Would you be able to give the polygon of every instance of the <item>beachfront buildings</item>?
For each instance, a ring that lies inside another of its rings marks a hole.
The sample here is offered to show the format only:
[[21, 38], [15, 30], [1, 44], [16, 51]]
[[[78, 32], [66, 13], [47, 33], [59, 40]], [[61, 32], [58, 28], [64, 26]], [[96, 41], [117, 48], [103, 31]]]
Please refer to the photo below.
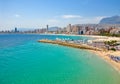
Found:
[[72, 28], [71, 24], [69, 24], [66, 29], [67, 33], [70, 34], [71, 34], [72, 30]]
[[46, 34], [67, 34], [82, 35], [94, 35], [109, 34], [120, 34], [120, 24], [77, 24], [73, 25], [69, 24], [68, 26], [63, 28], [59, 27], [50, 27], [47, 25], [46, 24], [46, 28], [40, 28], [29, 30], [21, 31], [17, 32], [18, 30], [16, 27], [15, 30], [0, 31], [0, 33], [16, 33], [14, 32], [19, 33], [38, 33], [42, 34], [40, 33], [44, 34], [48, 33]]
[[120, 28], [114, 28], [110, 30], [110, 33], [113, 34], [120, 34]]
[[107, 33], [116, 34], [120, 34], [120, 25], [118, 24], [113, 24], [115, 25], [111, 24], [79, 24], [73, 25], [69, 24], [66, 28], [67, 32], [67, 34], [83, 35], [97, 35], [101, 33], [105, 33], [103, 32]]
[[83, 35], [89, 35], [98, 34], [95, 32], [99, 32], [95, 29], [96, 27], [88, 25], [78, 24], [75, 25], [70, 25], [72, 26], [68, 25], [67, 28], [67, 33], [70, 34]]
[[69, 24], [66, 29], [68, 34], [77, 34], [77, 35], [81, 34], [85, 34], [85, 30], [83, 26], [75, 25], [73, 25]]

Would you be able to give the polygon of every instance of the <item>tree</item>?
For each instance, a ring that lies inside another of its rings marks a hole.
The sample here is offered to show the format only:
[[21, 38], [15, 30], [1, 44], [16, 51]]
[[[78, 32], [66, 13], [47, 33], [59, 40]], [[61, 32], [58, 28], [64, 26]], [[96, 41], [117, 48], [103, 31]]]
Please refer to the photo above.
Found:
[[109, 47], [112, 46], [113, 46], [113, 49], [115, 45], [116, 46], [117, 45], [117, 41], [116, 40], [112, 40], [110, 41], [106, 41], [104, 42], [105, 44], [108, 48], [109, 51]]

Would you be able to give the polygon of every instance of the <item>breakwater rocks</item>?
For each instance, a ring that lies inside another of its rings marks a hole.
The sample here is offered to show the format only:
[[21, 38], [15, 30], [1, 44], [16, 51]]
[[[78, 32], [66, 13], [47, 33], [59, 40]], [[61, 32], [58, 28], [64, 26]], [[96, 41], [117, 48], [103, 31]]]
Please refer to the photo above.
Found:
[[86, 44], [77, 44], [63, 41], [54, 40], [42, 39], [43, 40], [38, 40], [38, 42], [47, 43], [56, 44], [64, 46], [72, 47], [76, 48], [83, 49], [93, 50], [102, 51], [102, 49], [96, 47], [90, 46]]

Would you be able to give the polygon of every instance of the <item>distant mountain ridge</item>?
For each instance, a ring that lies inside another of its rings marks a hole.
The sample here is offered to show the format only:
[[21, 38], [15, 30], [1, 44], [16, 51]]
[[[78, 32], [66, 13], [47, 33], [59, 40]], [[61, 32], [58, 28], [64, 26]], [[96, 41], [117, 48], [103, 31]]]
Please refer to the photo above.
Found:
[[120, 16], [116, 15], [118, 16], [115, 16], [104, 18], [101, 20], [99, 24], [120, 24]]
[[17, 28], [19, 32], [20, 31], [34, 31], [35, 28]]
[[48, 28], [48, 31], [57, 31], [61, 28], [57, 27], [52, 27]]

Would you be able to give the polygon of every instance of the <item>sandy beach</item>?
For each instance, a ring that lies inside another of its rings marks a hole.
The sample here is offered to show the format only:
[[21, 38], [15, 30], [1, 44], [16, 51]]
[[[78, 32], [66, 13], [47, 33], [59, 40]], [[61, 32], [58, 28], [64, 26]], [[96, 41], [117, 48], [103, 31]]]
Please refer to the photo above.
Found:
[[108, 63], [111, 65], [112, 65], [113, 69], [114, 67], [120, 74], [120, 63], [118, 63], [112, 60], [107, 56], [109, 55], [120, 56], [120, 51], [101, 51], [89, 50], [91, 52], [101, 57]]
[[40, 34], [43, 35], [56, 35], [60, 36], [58, 35], [63, 36], [76, 36], [80, 37], [78, 36], [88, 37], [96, 39], [114, 39], [112, 40], [116, 39], [120, 39], [120, 37], [110, 37], [106, 36], [94, 35], [80, 35], [68, 34]]
[[[104, 60], [111, 65], [112, 65], [112, 67], [116, 69], [118, 71], [119, 71], [120, 74], [120, 63], [118, 63], [110, 59], [111, 58], [107, 55], [120, 56], [120, 51], [103, 51], [105, 50], [101, 51], [89, 50], [89, 51], [93, 52], [93, 53], [98, 55], [99, 56], [103, 58], [103, 60]], [[92, 35], [94, 36], [89, 36], [87, 37], [92, 37], [96, 39], [97, 40], [105, 39], [108, 40], [116, 40], [120, 41], [120, 38], [118, 37], [114, 37], [100, 36], [96, 36]]]
[[43, 35], [54, 35], [67, 36], [82, 36], [95, 38], [107, 38], [107, 36], [103, 36], [95, 35], [81, 35], [69, 34], [40, 34]]

